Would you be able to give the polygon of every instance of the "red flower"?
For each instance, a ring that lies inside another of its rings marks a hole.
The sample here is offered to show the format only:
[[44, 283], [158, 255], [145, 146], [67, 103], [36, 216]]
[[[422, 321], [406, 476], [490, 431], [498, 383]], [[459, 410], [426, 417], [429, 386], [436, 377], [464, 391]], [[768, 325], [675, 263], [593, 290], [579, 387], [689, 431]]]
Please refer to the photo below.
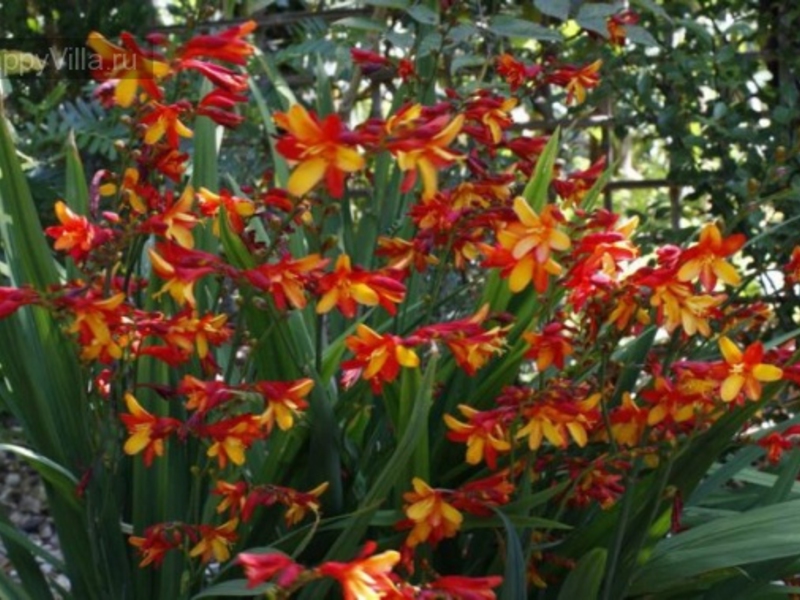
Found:
[[86, 217], [74, 214], [62, 200], [55, 203], [55, 212], [58, 219], [61, 224], [57, 226], [52, 226], [45, 229], [45, 233], [56, 240], [53, 247], [57, 250], [65, 251], [77, 262], [81, 262], [86, 259], [91, 251], [107, 243], [113, 236], [111, 231], [90, 223]]
[[39, 299], [39, 295], [35, 290], [28, 288], [22, 288], [4, 287], [0, 286], [0, 320], [7, 317], [23, 306], [37, 302]]
[[372, 556], [368, 556], [375, 551], [377, 545], [373, 542], [368, 542], [357, 559], [346, 563], [334, 562], [326, 562], [319, 567], [319, 572], [324, 576], [333, 578], [340, 582], [345, 600], [377, 600], [398, 593], [395, 584], [389, 576], [393, 568], [400, 561], [400, 555], [397, 551], [391, 550]]
[[353, 135], [345, 129], [338, 115], [329, 115], [322, 121], [299, 105], [293, 105], [287, 113], [276, 113], [274, 117], [276, 124], [288, 132], [279, 138], [276, 146], [278, 151], [288, 159], [299, 163], [292, 173], [287, 184], [288, 191], [295, 196], [303, 196], [324, 178], [328, 192], [335, 198], [341, 198], [344, 192], [344, 182], [346, 174], [363, 169], [365, 165], [364, 159], [355, 149], [356, 141]]
[[293, 584], [304, 570], [303, 566], [295, 562], [289, 557], [283, 554], [277, 553], [261, 554], [243, 553], [238, 555], [236, 562], [244, 567], [245, 574], [248, 580], [248, 588], [256, 587], [275, 578], [275, 583], [280, 587], [285, 588]]
[[122, 107], [129, 107], [136, 98], [137, 89], [141, 86], [151, 99], [161, 100], [162, 92], [155, 82], [171, 73], [171, 69], [168, 64], [144, 52], [129, 33], [121, 33], [122, 47], [113, 44], [96, 32], [91, 32], [88, 37], [87, 44], [100, 57], [100, 67], [91, 73], [99, 81], [115, 81], [114, 101]]
[[396, 305], [404, 299], [406, 290], [404, 285], [388, 274], [380, 272], [369, 272], [357, 267], [352, 267], [349, 256], [343, 253], [338, 258], [333, 272], [324, 275], [319, 281], [318, 292], [321, 296], [316, 308], [316, 313], [323, 314], [328, 312], [336, 305], [345, 317], [352, 318], [356, 315], [357, 304], [369, 306], [381, 305], [391, 316], [396, 313]]
[[209, 35], [197, 35], [190, 39], [177, 53], [178, 58], [183, 61], [196, 58], [209, 58], [232, 63], [242, 66], [246, 65], [248, 57], [254, 53], [254, 47], [242, 39], [254, 31], [257, 25], [255, 21], [249, 20], [217, 34]]

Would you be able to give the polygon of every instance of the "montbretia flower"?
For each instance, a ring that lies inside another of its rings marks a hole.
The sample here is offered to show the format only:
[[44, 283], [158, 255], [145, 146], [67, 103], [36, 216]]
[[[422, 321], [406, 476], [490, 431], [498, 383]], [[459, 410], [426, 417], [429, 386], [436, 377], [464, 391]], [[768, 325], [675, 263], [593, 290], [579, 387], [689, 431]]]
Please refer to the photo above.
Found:
[[199, 436], [211, 438], [212, 443], [207, 452], [207, 456], [211, 458], [217, 458], [220, 469], [224, 469], [229, 462], [239, 466], [245, 463], [245, 451], [251, 446], [253, 442], [264, 437], [258, 416], [253, 415], [242, 415], [232, 417], [207, 425], [201, 426], [197, 432]]
[[291, 175], [287, 184], [288, 191], [295, 196], [303, 196], [324, 178], [328, 192], [335, 198], [341, 198], [344, 192], [345, 175], [363, 169], [366, 161], [356, 149], [356, 137], [346, 130], [338, 115], [332, 114], [320, 122], [318, 118], [299, 105], [293, 105], [287, 113], [276, 113], [274, 117], [276, 124], [287, 132], [277, 140], [276, 149], [288, 159], [299, 163]]
[[34, 290], [30, 288], [24, 288], [4, 287], [0, 286], [0, 319], [6, 318], [23, 306], [35, 303], [39, 300], [39, 294]]
[[316, 309], [317, 314], [325, 314], [336, 306], [347, 318], [354, 318], [358, 304], [372, 306], [381, 305], [391, 316], [396, 313], [396, 305], [404, 299], [406, 291], [405, 286], [387, 273], [366, 271], [358, 266], [352, 267], [349, 255], [341, 254], [337, 259], [333, 272], [323, 275], [318, 282], [318, 293], [320, 297]]
[[193, 138], [193, 132], [180, 119], [181, 114], [188, 111], [191, 107], [188, 102], [184, 101], [169, 105], [165, 105], [153, 100], [148, 106], [148, 112], [140, 119], [140, 123], [145, 126], [144, 143], [148, 145], [154, 145], [166, 136], [167, 144], [172, 148], [178, 148], [180, 144], [180, 138]]
[[561, 371], [565, 365], [565, 359], [573, 353], [573, 348], [562, 324], [555, 321], [544, 326], [541, 332], [527, 332], [523, 334], [523, 338], [531, 346], [524, 356], [535, 361], [539, 372], [543, 372], [552, 365]]
[[510, 290], [518, 292], [525, 288], [532, 280], [537, 282], [537, 291], [541, 291], [541, 276], [537, 274], [537, 266], [551, 274], [560, 274], [561, 269], [551, 258], [552, 251], [566, 251], [571, 245], [569, 237], [558, 227], [561, 217], [556, 208], [551, 205], [546, 206], [539, 216], [523, 197], [516, 197], [513, 206], [517, 220], [500, 227], [497, 232], [497, 237], [500, 247], [510, 253], [510, 258], [514, 260], [513, 267], [508, 274]]
[[309, 283], [316, 281], [322, 276], [322, 269], [328, 264], [328, 260], [315, 253], [298, 259], [288, 256], [281, 257], [278, 262], [265, 264], [243, 272], [244, 277], [256, 288], [271, 295], [277, 309], [284, 312], [289, 306], [298, 309], [305, 308], [307, 301], [305, 293]]
[[626, 26], [631, 25], [635, 25], [639, 19], [637, 14], [630, 10], [626, 10], [611, 16], [606, 21], [607, 30], [609, 35], [609, 43], [615, 46], [623, 46], [626, 40], [627, 34]]
[[396, 139], [389, 142], [388, 146], [391, 152], [396, 155], [398, 167], [407, 173], [400, 188], [406, 192], [411, 190], [416, 182], [418, 171], [422, 179], [423, 187], [423, 198], [432, 198], [438, 190], [438, 171], [462, 158], [461, 154], [455, 152], [449, 148], [461, 130], [465, 119], [465, 115], [458, 115], [451, 120], [444, 114], [418, 126], [404, 130]]
[[196, 226], [199, 220], [192, 209], [194, 201], [194, 188], [189, 184], [176, 201], [171, 191], [166, 194], [164, 210], [156, 214], [152, 214], [142, 226], [142, 231], [146, 233], [157, 233], [187, 249], [192, 249], [194, 245], [194, 238], [191, 230]]
[[446, 344], [452, 353], [457, 364], [470, 376], [475, 375], [491, 358], [504, 352], [506, 347], [505, 337], [508, 327], [496, 326], [490, 329], [484, 329], [482, 325], [488, 315], [489, 307], [487, 303], [473, 315], [469, 317], [452, 321], [425, 326], [415, 332], [415, 337], [425, 340], [440, 341]]
[[677, 274], [678, 281], [692, 281], [699, 277], [701, 284], [706, 292], [713, 292], [718, 279], [731, 286], [737, 286], [740, 282], [740, 278], [735, 268], [725, 259], [735, 253], [744, 245], [746, 238], [743, 234], [736, 234], [723, 238], [716, 224], [710, 223], [703, 226], [698, 243], [689, 248], [681, 253], [680, 258], [682, 265]]
[[91, 32], [88, 37], [87, 44], [100, 57], [100, 67], [92, 72], [93, 76], [100, 81], [116, 81], [114, 99], [116, 103], [124, 108], [130, 106], [136, 98], [137, 91], [141, 87], [151, 99], [160, 100], [163, 95], [156, 82], [170, 74], [172, 70], [169, 64], [145, 53], [129, 33], [121, 33], [122, 47], [113, 44], [97, 32]]
[[74, 316], [74, 320], [69, 329], [69, 333], [77, 333], [79, 343], [81, 347], [81, 357], [85, 360], [99, 360], [106, 363], [122, 358], [122, 350], [128, 341], [125, 337], [118, 334], [117, 327], [121, 322], [126, 310], [124, 293], [120, 292], [108, 298], [83, 297], [70, 299], [68, 308]]
[[137, 548], [142, 558], [139, 566], [144, 567], [152, 563], [158, 567], [163, 561], [167, 552], [180, 548], [183, 541], [183, 533], [180, 527], [173, 526], [170, 524], [158, 524], [146, 528], [142, 536], [131, 536], [128, 541], [133, 546]]
[[454, 537], [460, 528], [464, 518], [461, 513], [445, 500], [445, 493], [432, 488], [419, 477], [412, 480], [413, 491], [405, 493], [403, 497], [406, 503], [404, 511], [413, 527], [406, 541], [406, 545], [414, 547], [421, 543], [428, 541], [434, 545], [446, 538]]
[[175, 244], [159, 244], [154, 248], [149, 248], [148, 253], [153, 270], [165, 282], [161, 289], [155, 294], [155, 298], [168, 292], [179, 305], [187, 304], [191, 307], [195, 307], [194, 285], [201, 277], [214, 273], [220, 268], [220, 262], [216, 255], [204, 252], [192, 250]]
[[400, 367], [415, 368], [419, 366], [419, 358], [414, 351], [407, 346], [400, 337], [389, 334], [379, 334], [364, 324], [358, 324], [356, 328], [356, 334], [345, 339], [345, 345], [354, 354], [354, 358], [343, 362], [341, 366], [345, 372], [353, 370], [358, 371], [363, 379], [369, 381], [374, 393], [379, 394], [384, 383], [389, 383], [395, 380], [400, 371]]
[[578, 401], [564, 401], [543, 399], [523, 408], [523, 421], [527, 421], [525, 425], [516, 432], [516, 439], [527, 438], [530, 451], [538, 450], [545, 439], [557, 448], [566, 448], [569, 444], [570, 437], [579, 447], [584, 447], [588, 442], [588, 434], [598, 419], [596, 406], [601, 400], [600, 394], [596, 394], [584, 400]]
[[247, 553], [242, 553], [237, 556], [236, 563], [243, 567], [248, 581], [247, 588], [253, 588], [273, 580], [276, 585], [282, 588], [290, 587], [305, 569], [288, 556], [277, 552], [263, 554]]
[[179, 60], [198, 59], [213, 59], [242, 66], [246, 65], [249, 57], [254, 53], [255, 48], [249, 43], [242, 39], [253, 32], [258, 24], [252, 19], [215, 34], [195, 35], [183, 46], [176, 53]]
[[110, 230], [102, 228], [89, 222], [86, 217], [75, 214], [64, 202], [59, 200], [55, 205], [55, 214], [61, 225], [47, 227], [44, 232], [55, 239], [54, 248], [59, 251], [65, 251], [77, 262], [83, 262], [92, 251], [107, 243], [112, 238], [113, 234]]
[[334, 578], [338, 581], [342, 588], [344, 600], [380, 600], [384, 598], [396, 598], [398, 594], [395, 582], [390, 576], [393, 568], [400, 560], [400, 552], [390, 550], [370, 556], [376, 550], [376, 544], [368, 541], [358, 558], [346, 563], [336, 562], [326, 562], [318, 567], [318, 571], [322, 576]]
[[302, 521], [310, 511], [319, 517], [320, 503], [319, 498], [329, 487], [329, 482], [324, 482], [308, 492], [302, 492], [287, 489], [286, 500], [283, 502], [288, 505], [288, 509], [284, 516], [284, 520], [288, 528], [294, 526]]
[[217, 194], [205, 188], [200, 188], [197, 193], [200, 211], [204, 216], [214, 218], [213, 233], [218, 236], [220, 235], [220, 222], [223, 207], [226, 218], [226, 225], [234, 233], [241, 234], [245, 227], [245, 220], [255, 214], [256, 206], [251, 200], [232, 195], [228, 190], [222, 190]]
[[732, 402], [743, 389], [747, 398], [753, 401], [759, 400], [762, 393], [761, 382], [772, 382], [779, 381], [783, 376], [783, 370], [774, 365], [763, 363], [764, 351], [762, 342], [754, 342], [743, 351], [733, 342], [723, 335], [719, 340], [719, 346], [725, 362], [720, 369], [725, 375], [720, 388], [720, 396], [724, 402]]
[[197, 534], [199, 534], [200, 539], [193, 548], [189, 552], [190, 557], [200, 557], [202, 563], [206, 563], [210, 562], [212, 558], [221, 563], [226, 562], [230, 557], [230, 546], [235, 542], [237, 537], [235, 532], [238, 525], [238, 519], [232, 519], [221, 525], [216, 527], [208, 525], [201, 525], [197, 526]]
[[491, 470], [496, 470], [498, 455], [508, 453], [511, 449], [508, 432], [504, 422], [503, 413], [498, 413], [491, 411], [482, 412], [463, 404], [457, 407], [467, 420], [465, 424], [448, 414], [444, 414], [444, 420], [448, 429], [447, 438], [452, 441], [465, 442], [467, 447], [466, 456], [466, 462], [471, 465], [477, 465], [484, 459]]
[[170, 435], [177, 432], [181, 426], [181, 422], [176, 419], [154, 415], [145, 410], [131, 393], [125, 393], [125, 402], [129, 412], [121, 414], [120, 418], [128, 430], [129, 437], [122, 448], [127, 455], [134, 455], [144, 451], [144, 460], [145, 466], [150, 467], [155, 456], [161, 457], [164, 453], [164, 440]]
[[502, 584], [503, 578], [499, 576], [471, 577], [450, 575], [452, 576], [442, 576], [425, 585], [416, 597], [422, 600], [434, 600], [439, 598], [469, 600], [496, 600], [496, 595], [492, 588], [496, 588]]
[[541, 72], [541, 68], [537, 65], [527, 65], [522, 62], [517, 60], [509, 54], [505, 53], [496, 58], [496, 66], [497, 74], [504, 78], [506, 82], [510, 87], [511, 91], [514, 92], [529, 81], [533, 81]]
[[308, 405], [305, 399], [314, 387], [314, 382], [309, 377], [292, 381], [281, 382], [265, 381], [258, 382], [252, 385], [252, 389], [263, 397], [266, 407], [265, 411], [260, 415], [260, 422], [269, 434], [276, 423], [281, 431], [288, 431], [294, 424], [295, 415], [306, 409]]
[[592, 63], [582, 67], [570, 66], [560, 67], [547, 77], [548, 82], [563, 86], [567, 92], [566, 104], [570, 104], [576, 99], [578, 104], [582, 104], [586, 98], [586, 91], [598, 86], [600, 82], [598, 73], [602, 65], [602, 60], [598, 59]]

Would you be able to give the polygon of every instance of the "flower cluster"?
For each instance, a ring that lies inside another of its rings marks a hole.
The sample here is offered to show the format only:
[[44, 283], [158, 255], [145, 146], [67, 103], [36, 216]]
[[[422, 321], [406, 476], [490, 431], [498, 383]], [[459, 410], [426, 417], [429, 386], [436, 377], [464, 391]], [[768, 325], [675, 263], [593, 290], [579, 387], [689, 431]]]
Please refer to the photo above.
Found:
[[[88, 44], [103, 59], [98, 96], [132, 115], [125, 170], [98, 172], [88, 214], [61, 200], [54, 207], [58, 223], [46, 229], [55, 250], [68, 260], [70, 280], [47, 289], [0, 287], [0, 319], [21, 311], [47, 311], [56, 317], [92, 380], [93, 407], [112, 422], [125, 459], [144, 462], [144, 473], [190, 464], [193, 503], [185, 519], [143, 524], [129, 540], [144, 566], [161, 564], [168, 552], [183, 553], [198, 581], [205, 577], [201, 564], [225, 562], [260, 529], [295, 539], [286, 531], [308, 519], [311, 540], [328, 506], [362, 516], [378, 506], [363, 506], [380, 467], [363, 466], [395, 448], [408, 450], [405, 434], [418, 436], [413, 462], [381, 498], [405, 539], [400, 549], [378, 552], [371, 542], [356, 559], [303, 566], [299, 554], [241, 552], [237, 557], [251, 587], [271, 582], [286, 595], [324, 578], [337, 580], [346, 599], [413, 598], [493, 599], [502, 578], [442, 575], [427, 557], [458, 536], [463, 557], [487, 540], [473, 523], [494, 518], [536, 488], [575, 511], [608, 510], [625, 492], [625, 475], [634, 461], [646, 471], [691, 437], [701, 435], [723, 416], [767, 397], [776, 381], [800, 381], [790, 349], [758, 342], [764, 311], [740, 309], [730, 301], [743, 281], [735, 258], [746, 239], [716, 223], [704, 224], [696, 242], [645, 249], [635, 242], [636, 222], [595, 206], [604, 160], [570, 171], [554, 162], [559, 137], [536, 137], [514, 124], [525, 88], [547, 84], [563, 87], [567, 103], [583, 103], [600, 81], [601, 60], [584, 65], [528, 65], [505, 53], [496, 60], [496, 73], [508, 86], [462, 94], [453, 89], [431, 106], [411, 102], [360, 123], [295, 104], [275, 115], [274, 160], [283, 171], [228, 189], [206, 182], [188, 153], [200, 118], [229, 129], [240, 123], [249, 83], [242, 67], [255, 49], [245, 40], [255, 26], [250, 22], [176, 46], [156, 35], [148, 51], [125, 33], [120, 47], [93, 33]], [[418, 78], [409, 62], [355, 49], [351, 59], [368, 78], [384, 71], [410, 85]], [[354, 198], [368, 186], [383, 196], [396, 195], [400, 225], [377, 228], [378, 208]], [[796, 426], [759, 438], [771, 462], [796, 445]], [[197, 101], [168, 101], [179, 78], [203, 80], [204, 95]], [[624, 12], [608, 20], [610, 43], [621, 46], [636, 16]], [[528, 572], [532, 585], [547, 584], [539, 569], [546, 554], [531, 551]], [[318, 461], [336, 463], [332, 481], [310, 474]], [[432, 417], [414, 432], [409, 416], [425, 409]], [[789, 283], [800, 281], [800, 253], [787, 268]], [[315, 455], [317, 442], [332, 437], [328, 455]], [[320, 547], [312, 548], [308, 562], [319, 563]], [[455, 469], [434, 469], [454, 457]]]

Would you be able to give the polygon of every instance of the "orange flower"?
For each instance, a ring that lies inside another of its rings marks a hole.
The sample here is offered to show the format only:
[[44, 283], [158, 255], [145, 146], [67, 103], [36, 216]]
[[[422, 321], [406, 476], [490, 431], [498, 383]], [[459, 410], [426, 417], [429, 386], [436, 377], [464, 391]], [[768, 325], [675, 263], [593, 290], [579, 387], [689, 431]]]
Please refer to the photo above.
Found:
[[209, 346], [222, 344], [230, 338], [232, 331], [226, 327], [227, 315], [223, 314], [208, 314], [200, 317], [195, 313], [185, 311], [166, 322], [154, 324], [150, 333], [162, 339], [168, 346], [185, 353], [190, 353], [196, 350], [199, 359], [205, 359], [209, 353]]
[[126, 426], [130, 437], [126, 441], [123, 448], [124, 452], [129, 455], [134, 455], [144, 451], [144, 460], [145, 466], [150, 467], [155, 456], [163, 457], [164, 449], [164, 439], [179, 429], [181, 425], [180, 421], [170, 418], [156, 416], [149, 413], [142, 407], [131, 393], [125, 393], [125, 402], [130, 414], [121, 414], [120, 418]]
[[0, 320], [7, 317], [23, 306], [35, 303], [39, 301], [39, 295], [35, 290], [28, 288], [22, 288], [6, 287], [0, 286]]
[[571, 104], [574, 98], [578, 104], [582, 104], [586, 98], [586, 91], [598, 86], [600, 81], [598, 73], [603, 61], [599, 59], [588, 65], [582, 67], [566, 66], [560, 68], [550, 75], [547, 81], [563, 86], [567, 92], [566, 104]]
[[290, 557], [280, 553], [275, 552], [263, 554], [245, 553], [237, 555], [236, 562], [244, 567], [245, 573], [248, 580], [248, 588], [252, 588], [263, 584], [275, 578], [275, 584], [280, 588], [289, 588], [304, 570], [302, 566], [295, 562]]
[[410, 241], [397, 237], [390, 238], [382, 236], [377, 239], [377, 247], [375, 254], [379, 256], [387, 257], [389, 261], [387, 268], [405, 271], [410, 270], [412, 264], [416, 270], [420, 272], [424, 271], [428, 265], [434, 265], [438, 264], [438, 259], [430, 254], [430, 252], [415, 241]]
[[207, 217], [216, 217], [213, 227], [213, 233], [219, 237], [220, 231], [221, 206], [225, 208], [226, 224], [231, 231], [238, 234], [243, 232], [245, 225], [244, 218], [248, 218], [255, 214], [256, 206], [251, 200], [235, 196], [226, 190], [222, 190], [218, 195], [205, 188], [201, 188], [197, 193], [199, 201], [199, 207], [202, 214]]
[[404, 509], [406, 516], [413, 523], [413, 527], [405, 543], [412, 548], [423, 542], [430, 540], [431, 544], [435, 545], [442, 539], [454, 537], [460, 528], [463, 520], [462, 514], [450, 504], [444, 500], [444, 493], [432, 488], [420, 478], [413, 478], [412, 483], [414, 491], [405, 493], [403, 497], [407, 504]]
[[508, 439], [508, 434], [499, 418], [491, 412], [483, 413], [463, 404], [458, 406], [461, 413], [467, 418], [468, 422], [464, 424], [448, 414], [444, 414], [444, 420], [448, 428], [447, 439], [458, 442], [467, 442], [466, 460], [467, 464], [476, 465], [484, 459], [491, 470], [497, 469], [497, 458], [498, 454], [510, 452], [511, 446]]
[[543, 372], [553, 364], [560, 370], [564, 368], [565, 358], [574, 352], [568, 338], [564, 334], [564, 327], [561, 323], [553, 322], [545, 326], [541, 333], [527, 332], [523, 334], [523, 338], [531, 346], [524, 357], [535, 360], [539, 372]]
[[416, 332], [416, 336], [422, 339], [440, 340], [447, 344], [457, 363], [471, 377], [495, 355], [501, 354], [505, 349], [505, 337], [508, 327], [497, 327], [487, 330], [482, 329], [482, 324], [488, 315], [489, 305], [485, 304], [474, 316], [444, 323], [435, 324], [422, 328]]
[[307, 112], [301, 105], [293, 105], [287, 113], [276, 113], [273, 118], [278, 126], [288, 132], [277, 141], [277, 150], [288, 159], [299, 163], [292, 173], [287, 184], [288, 191], [295, 196], [302, 196], [314, 187], [324, 176], [328, 192], [335, 198], [342, 197], [344, 190], [344, 179], [346, 174], [363, 169], [365, 165], [364, 159], [356, 150], [352, 134], [346, 131], [338, 115], [332, 114], [320, 122], [316, 116]]
[[86, 217], [77, 215], [71, 211], [65, 203], [59, 200], [55, 205], [55, 213], [61, 225], [46, 228], [45, 233], [55, 239], [54, 248], [60, 251], [66, 251], [74, 260], [79, 262], [87, 258], [91, 251], [109, 241], [112, 235], [111, 231], [102, 228], [90, 223]]
[[209, 425], [204, 425], [198, 430], [198, 434], [204, 437], [210, 437], [213, 441], [207, 452], [207, 457], [217, 457], [220, 469], [224, 469], [229, 461], [236, 465], [242, 465], [245, 461], [245, 451], [256, 440], [264, 437], [258, 417], [253, 415], [240, 415], [240, 416], [228, 418]]
[[305, 295], [305, 290], [308, 283], [319, 278], [321, 270], [329, 262], [316, 253], [299, 259], [288, 257], [283, 257], [275, 264], [264, 264], [243, 273], [250, 283], [258, 289], [270, 293], [278, 310], [284, 311], [290, 305], [295, 308], [300, 309], [305, 308], [307, 301]]
[[153, 100], [148, 106], [149, 112], [139, 120], [145, 127], [144, 143], [148, 145], [154, 145], [166, 135], [168, 145], [173, 148], [178, 148], [180, 144], [180, 138], [191, 138], [194, 132], [179, 120], [181, 113], [186, 112], [190, 107], [187, 102], [183, 102], [169, 105], [165, 105]]
[[651, 287], [652, 293], [650, 300], [651, 305], [658, 308], [658, 322], [670, 333], [681, 325], [686, 334], [690, 336], [699, 333], [706, 337], [711, 336], [711, 329], [708, 321], [713, 316], [716, 309], [724, 300], [724, 296], [696, 295], [689, 284], [676, 280], [673, 270], [655, 272], [652, 276], [641, 279], [643, 283]]
[[79, 343], [82, 347], [81, 358], [88, 360], [98, 359], [104, 362], [108, 362], [122, 358], [122, 348], [128, 343], [128, 339], [121, 335], [113, 335], [111, 327], [115, 327], [120, 322], [124, 307], [125, 294], [121, 292], [107, 299], [81, 298], [73, 300], [71, 306], [75, 319], [69, 329], [70, 333], [77, 333]]
[[132, 536], [128, 540], [131, 545], [137, 548], [142, 557], [142, 561], [138, 564], [141, 568], [153, 563], [158, 566], [163, 562], [166, 552], [180, 547], [182, 543], [182, 534], [180, 530], [168, 525], [158, 524], [147, 528], [144, 532], [144, 537]]
[[240, 481], [234, 484], [223, 481], [217, 481], [212, 494], [222, 496], [222, 498], [215, 511], [220, 514], [228, 510], [231, 517], [236, 517], [244, 507], [246, 499], [248, 485], [245, 481]]
[[173, 240], [185, 248], [194, 248], [194, 240], [191, 230], [198, 222], [198, 218], [192, 211], [192, 206], [194, 199], [194, 191], [191, 185], [187, 186], [177, 202], [171, 202], [168, 208], [162, 214], [151, 216], [150, 222], [164, 228], [163, 235], [167, 238]]
[[283, 432], [288, 430], [294, 425], [294, 415], [308, 406], [305, 399], [314, 387], [314, 381], [308, 378], [304, 378], [295, 381], [281, 382], [262, 381], [253, 385], [253, 389], [263, 397], [268, 407], [260, 416], [260, 424], [265, 427], [268, 434], [271, 430], [276, 423]]
[[167, 291], [179, 305], [188, 304], [191, 308], [197, 304], [194, 295], [194, 285], [198, 279], [206, 275], [214, 273], [219, 266], [217, 256], [208, 253], [190, 250], [184, 247], [174, 244], [160, 244], [155, 248], [149, 248], [148, 252], [153, 270], [160, 278], [166, 280], [163, 286], [153, 297], [159, 297]]
[[779, 367], [761, 362], [764, 354], [763, 345], [759, 342], [753, 343], [742, 352], [729, 338], [722, 336], [719, 340], [719, 346], [727, 367], [727, 373], [720, 389], [720, 396], [724, 402], [730, 402], [736, 398], [743, 389], [748, 399], [755, 401], [760, 399], [762, 391], [761, 382], [772, 382], [780, 380], [783, 376], [783, 371]]
[[198, 35], [191, 38], [177, 53], [181, 60], [200, 58], [211, 58], [244, 66], [247, 62], [247, 58], [253, 54], [254, 47], [242, 39], [254, 31], [258, 24], [253, 20], [249, 20], [216, 34]]
[[320, 508], [319, 497], [326, 491], [329, 486], [329, 482], [324, 482], [308, 492], [299, 492], [292, 490], [289, 495], [288, 502], [289, 507], [284, 517], [287, 527], [295, 525], [303, 520], [309, 511], [317, 514]]
[[537, 214], [523, 197], [517, 197], [514, 201], [513, 208], [518, 220], [501, 227], [497, 232], [497, 238], [501, 247], [509, 252], [516, 263], [509, 275], [509, 286], [512, 292], [518, 292], [525, 288], [532, 280], [536, 281], [535, 271], [537, 266], [542, 267], [550, 274], [560, 274], [561, 268], [551, 258], [551, 250], [567, 250], [571, 244], [569, 237], [558, 228], [560, 215], [554, 206], [549, 205], [544, 208], [541, 215]]
[[316, 308], [316, 313], [323, 314], [328, 312], [336, 305], [345, 317], [351, 318], [355, 316], [357, 304], [369, 306], [374, 306], [379, 304], [393, 316], [396, 312], [395, 305], [403, 300], [405, 296], [405, 286], [395, 279], [379, 272], [368, 272], [358, 267], [352, 268], [350, 258], [347, 254], [341, 254], [337, 259], [333, 273], [327, 274], [320, 279], [318, 289], [321, 296]]
[[[464, 115], [458, 115], [447, 123], [448, 115], [435, 118], [419, 126], [405, 128], [399, 138], [389, 143], [389, 149], [397, 158], [398, 168], [407, 172], [400, 189], [405, 192], [410, 191], [416, 183], [417, 170], [422, 177], [423, 189], [423, 198], [432, 198], [438, 190], [438, 171], [463, 157], [447, 147], [453, 142], [461, 130], [465, 119]], [[413, 110], [408, 114], [414, 114]]]
[[601, 399], [600, 394], [595, 394], [584, 400], [575, 402], [557, 401], [544, 399], [524, 408], [523, 415], [528, 423], [515, 434], [517, 439], [527, 437], [530, 450], [538, 450], [544, 439], [559, 448], [567, 448], [570, 436], [579, 447], [584, 447], [588, 441], [588, 431], [596, 421], [595, 408]]
[[623, 392], [621, 405], [613, 409], [610, 415], [611, 429], [611, 433], [615, 441], [621, 446], [634, 447], [638, 445], [648, 423], [648, 412], [637, 405], [629, 392]]
[[704, 226], [700, 234], [700, 238], [697, 244], [682, 252], [680, 259], [683, 264], [678, 272], [677, 277], [680, 281], [693, 281], [699, 276], [703, 288], [708, 292], [713, 291], [718, 278], [728, 285], [737, 286], [740, 281], [739, 275], [734, 267], [724, 259], [740, 250], [747, 238], [742, 234], [735, 234], [723, 239], [719, 230], [715, 224], [709, 223]]
[[626, 25], [635, 25], [638, 21], [638, 16], [632, 11], [626, 10], [616, 15], [613, 15], [608, 18], [606, 23], [609, 36], [609, 43], [616, 46], [624, 46], [627, 34]]
[[113, 44], [97, 32], [91, 32], [88, 37], [87, 45], [99, 55], [101, 63], [100, 68], [92, 72], [95, 78], [101, 81], [117, 80], [115, 88], [114, 100], [120, 106], [129, 107], [135, 99], [138, 88], [142, 87], [149, 97], [156, 100], [161, 99], [162, 93], [156, 84], [157, 80], [165, 77], [172, 71], [167, 63], [147, 57], [129, 33], [121, 33], [122, 47]]
[[224, 563], [230, 558], [230, 552], [229, 548], [236, 540], [236, 536], [235, 531], [238, 525], [238, 519], [234, 518], [217, 527], [213, 527], [208, 525], [198, 525], [198, 532], [200, 536], [200, 540], [190, 551], [189, 555], [192, 557], [200, 556], [203, 563], [209, 563], [213, 557], [217, 562]]
[[376, 543], [368, 542], [358, 558], [347, 563], [331, 562], [323, 563], [318, 569], [321, 575], [335, 579], [341, 584], [344, 600], [380, 600], [384, 598], [397, 598], [398, 591], [390, 576], [391, 571], [400, 560], [400, 552], [389, 550], [373, 556], [368, 556], [376, 550]]
[[347, 336], [345, 343], [349, 350], [356, 356], [352, 359], [343, 362], [341, 366], [343, 370], [348, 371], [354, 370], [361, 374], [362, 379], [370, 381], [373, 390], [376, 394], [380, 393], [383, 383], [389, 383], [395, 380], [400, 371], [400, 367], [415, 368], [419, 366], [419, 359], [415, 352], [404, 345], [402, 339], [396, 336], [388, 334], [384, 335], [379, 334], [367, 326], [361, 323], [356, 326], [356, 336]]

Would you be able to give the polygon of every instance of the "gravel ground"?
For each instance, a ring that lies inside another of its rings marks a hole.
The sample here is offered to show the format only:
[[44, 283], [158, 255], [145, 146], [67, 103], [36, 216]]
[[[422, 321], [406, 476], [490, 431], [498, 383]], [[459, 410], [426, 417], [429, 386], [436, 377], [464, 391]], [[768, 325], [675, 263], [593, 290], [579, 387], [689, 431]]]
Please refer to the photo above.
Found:
[[[58, 558], [62, 558], [57, 536], [48, 512], [44, 487], [36, 471], [11, 453], [3, 452], [0, 456], [0, 507], [14, 525], [34, 543], [42, 547]], [[64, 575], [55, 572], [51, 564], [41, 563], [43, 571], [47, 577], [62, 587], [68, 587], [68, 581]], [[0, 544], [0, 569], [14, 576], [15, 572], [8, 558], [4, 547]]]

